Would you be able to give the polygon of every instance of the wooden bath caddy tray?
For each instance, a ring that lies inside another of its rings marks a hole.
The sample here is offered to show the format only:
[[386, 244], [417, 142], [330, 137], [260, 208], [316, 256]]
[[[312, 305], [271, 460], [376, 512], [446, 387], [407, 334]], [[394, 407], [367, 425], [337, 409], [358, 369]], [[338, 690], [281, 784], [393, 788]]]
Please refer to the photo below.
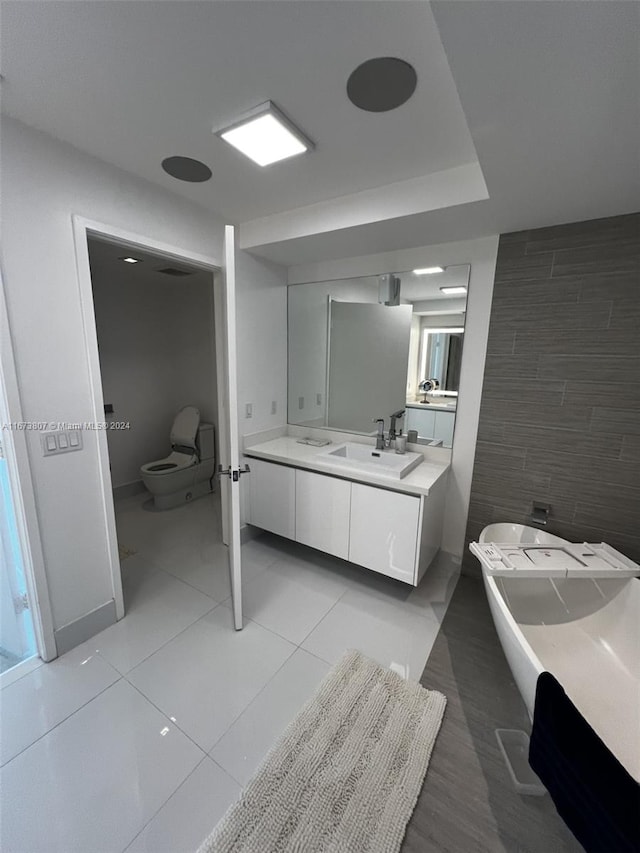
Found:
[[640, 575], [640, 566], [610, 546], [605, 543], [574, 543], [563, 545], [554, 545], [495, 543], [482, 543], [472, 542], [469, 547], [472, 553], [476, 556], [491, 575], [500, 576], [537, 577], [583, 577], [596, 578], [631, 577]]

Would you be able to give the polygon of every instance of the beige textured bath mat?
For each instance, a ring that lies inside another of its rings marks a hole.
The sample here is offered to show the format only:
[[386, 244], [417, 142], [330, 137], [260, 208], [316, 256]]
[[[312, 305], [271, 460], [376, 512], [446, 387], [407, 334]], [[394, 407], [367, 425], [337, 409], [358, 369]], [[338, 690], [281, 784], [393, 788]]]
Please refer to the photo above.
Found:
[[285, 731], [242, 794], [201, 847], [199, 853], [344, 853], [398, 853], [425, 775], [446, 704], [445, 696], [405, 680], [355, 651], [349, 651], [328, 674], [312, 698]]

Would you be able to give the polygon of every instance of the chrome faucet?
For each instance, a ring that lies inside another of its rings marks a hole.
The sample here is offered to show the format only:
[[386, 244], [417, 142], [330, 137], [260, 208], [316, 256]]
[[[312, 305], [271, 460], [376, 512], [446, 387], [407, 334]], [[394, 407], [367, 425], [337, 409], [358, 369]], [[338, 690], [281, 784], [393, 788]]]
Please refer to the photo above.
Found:
[[382, 417], [377, 419], [373, 419], [372, 422], [377, 424], [376, 446], [376, 450], [385, 450], [384, 421]]
[[389, 442], [389, 446], [394, 441], [397, 435], [396, 432], [396, 421], [404, 416], [406, 410], [399, 410], [390, 415]]

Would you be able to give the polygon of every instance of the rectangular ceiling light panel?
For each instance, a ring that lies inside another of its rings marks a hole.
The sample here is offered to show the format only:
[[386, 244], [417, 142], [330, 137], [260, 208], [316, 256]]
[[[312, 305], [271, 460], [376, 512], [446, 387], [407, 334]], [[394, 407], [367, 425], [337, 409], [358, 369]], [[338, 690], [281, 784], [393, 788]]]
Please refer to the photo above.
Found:
[[445, 287], [440, 287], [440, 291], [444, 294], [449, 295], [460, 295], [467, 294], [467, 288], [463, 286], [443, 286]]
[[298, 155], [313, 148], [313, 144], [278, 109], [272, 102], [267, 102], [255, 108], [228, 128], [217, 131], [217, 135], [259, 165], [264, 166]]

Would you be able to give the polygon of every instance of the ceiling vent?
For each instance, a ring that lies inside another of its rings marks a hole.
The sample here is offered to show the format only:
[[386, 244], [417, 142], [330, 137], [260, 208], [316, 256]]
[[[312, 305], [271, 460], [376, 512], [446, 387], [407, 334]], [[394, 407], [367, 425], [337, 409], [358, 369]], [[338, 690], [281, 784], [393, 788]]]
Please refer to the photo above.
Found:
[[157, 270], [161, 273], [169, 276], [180, 277], [188, 276], [193, 274], [193, 271], [180, 269], [172, 267], [167, 267]]

